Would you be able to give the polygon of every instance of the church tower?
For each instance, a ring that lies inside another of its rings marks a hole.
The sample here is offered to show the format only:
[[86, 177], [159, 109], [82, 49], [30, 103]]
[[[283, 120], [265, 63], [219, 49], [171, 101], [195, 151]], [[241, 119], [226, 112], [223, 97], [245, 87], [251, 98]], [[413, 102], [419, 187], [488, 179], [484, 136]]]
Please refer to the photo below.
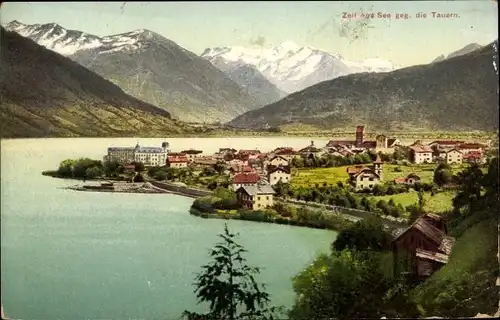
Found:
[[377, 157], [375, 161], [373, 163], [373, 169], [378, 176], [380, 177], [380, 181], [383, 181], [383, 162], [381, 159], [380, 155], [377, 155]]

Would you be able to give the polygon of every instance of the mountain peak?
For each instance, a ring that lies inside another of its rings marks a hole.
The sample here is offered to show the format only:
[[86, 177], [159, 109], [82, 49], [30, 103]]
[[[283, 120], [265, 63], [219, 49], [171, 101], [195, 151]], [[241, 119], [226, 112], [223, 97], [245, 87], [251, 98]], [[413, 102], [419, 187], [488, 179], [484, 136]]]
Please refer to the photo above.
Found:
[[282, 42], [277, 46], [274, 48], [280, 51], [296, 51], [300, 49], [301, 47], [297, 44], [294, 42], [290, 40], [287, 40]]
[[222, 65], [220, 60], [236, 64], [246, 63], [253, 66], [265, 76], [268, 80], [282, 91], [289, 93], [298, 91], [322, 81], [329, 80], [352, 73], [365, 72], [385, 72], [392, 71], [399, 67], [390, 61], [377, 58], [360, 61], [350, 61], [337, 54], [307, 46], [300, 46], [293, 41], [288, 40], [280, 43], [273, 47], [263, 48], [247, 48], [238, 46], [206, 48], [201, 56], [218, 66]]
[[17, 20], [13, 20], [7, 24], [6, 27], [7, 30], [10, 30], [24, 26], [26, 25], [21, 22]]

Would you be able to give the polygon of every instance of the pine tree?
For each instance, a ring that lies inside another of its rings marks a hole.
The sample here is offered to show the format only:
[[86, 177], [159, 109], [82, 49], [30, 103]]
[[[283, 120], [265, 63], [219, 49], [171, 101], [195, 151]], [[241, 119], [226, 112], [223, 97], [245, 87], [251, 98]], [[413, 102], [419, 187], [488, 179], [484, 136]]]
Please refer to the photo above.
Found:
[[247, 251], [233, 239], [238, 235], [230, 232], [225, 224], [224, 233], [218, 236], [223, 239], [211, 250], [212, 263], [202, 266], [203, 271], [197, 275], [195, 283], [195, 291], [199, 303], [208, 302], [210, 306], [209, 314], [198, 314], [187, 311], [183, 315], [189, 320], [201, 319], [234, 320], [249, 320], [274, 319], [274, 315], [279, 312], [282, 308], [267, 308], [270, 301], [268, 292], [263, 291], [264, 286], [257, 283], [254, 276], [260, 272], [259, 268], [250, 267], [246, 264], [246, 260], [242, 255]]

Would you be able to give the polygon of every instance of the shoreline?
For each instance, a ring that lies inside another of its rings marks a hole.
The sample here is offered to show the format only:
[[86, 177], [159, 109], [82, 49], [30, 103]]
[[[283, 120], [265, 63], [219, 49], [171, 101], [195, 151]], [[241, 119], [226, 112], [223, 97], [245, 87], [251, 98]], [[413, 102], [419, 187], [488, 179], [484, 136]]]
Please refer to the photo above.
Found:
[[[76, 191], [85, 192], [89, 192], [112, 193], [117, 193], [140, 194], [157, 194], [159, 195], [170, 194], [187, 197], [195, 199], [199, 197], [191, 194], [173, 191], [163, 189], [162, 191], [158, 190], [121, 190], [99, 189], [90, 189], [78, 187], [61, 187], [61, 189]], [[95, 179], [91, 181], [96, 181]]]
[[[315, 137], [321, 138], [350, 136], [356, 134], [352, 131], [338, 131], [319, 130], [315, 131], [292, 131], [276, 133], [262, 132], [230, 132], [212, 133], [208, 132], [200, 134], [168, 134], [160, 136], [146, 136], [142, 137], [132, 136], [105, 136], [101, 137], [89, 136], [65, 136], [43, 137], [9, 137], [1, 138], [1, 140], [39, 139], [59, 139], [63, 138], [72, 139], [121, 139], [125, 138], [135, 139], [139, 138], [144, 139], [177, 138], [261, 138], [284, 137], [306, 138]], [[455, 138], [458, 136], [470, 136], [480, 138], [495, 138], [495, 132], [477, 131], [453, 131], [433, 132], [422, 130], [424, 131], [389, 131], [387, 134], [397, 136], [401, 139], [411, 139], [418, 137], [421, 139], [432, 139]], [[366, 132], [366, 137], [376, 136], [376, 133]]]
[[230, 213], [228, 211], [224, 212], [208, 213], [200, 211], [200, 210], [191, 206], [189, 210], [189, 214], [199, 218], [206, 219], [234, 220], [246, 221], [259, 223], [274, 224], [291, 226], [296, 227], [301, 227], [313, 229], [317, 229], [333, 231], [338, 233], [354, 222], [348, 220], [341, 216], [337, 217], [339, 218], [338, 225], [335, 227], [330, 227], [326, 226], [309, 224], [304, 222], [300, 222], [287, 218], [279, 216], [277, 217], [273, 217], [272, 220], [266, 220], [250, 219], [241, 216], [240, 212]]

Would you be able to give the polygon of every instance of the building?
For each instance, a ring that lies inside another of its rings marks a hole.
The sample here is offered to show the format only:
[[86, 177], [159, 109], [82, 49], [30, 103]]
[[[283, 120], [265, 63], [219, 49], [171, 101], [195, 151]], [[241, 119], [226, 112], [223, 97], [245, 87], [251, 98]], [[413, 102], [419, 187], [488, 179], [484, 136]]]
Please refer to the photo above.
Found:
[[250, 165], [233, 165], [228, 168], [228, 172], [231, 178], [235, 175], [239, 173], [255, 173], [256, 171], [254, 167]]
[[451, 148], [455, 148], [459, 145], [464, 143], [464, 141], [452, 140], [437, 140], [428, 144], [428, 146], [434, 149], [434, 150], [443, 148], [447, 149]]
[[199, 156], [199, 155], [203, 153], [203, 151], [201, 150], [189, 149], [187, 150], [181, 151], [181, 153], [186, 155], [188, 158], [189, 162], [193, 162], [195, 158]]
[[383, 163], [379, 155], [378, 155], [372, 166], [356, 166], [347, 168], [347, 172], [349, 175], [351, 184], [356, 190], [371, 189], [376, 185], [381, 183], [383, 180]]
[[283, 183], [289, 183], [291, 180], [291, 171], [290, 166], [275, 166], [269, 165], [267, 171], [267, 178], [270, 184], [274, 185], [281, 181]]
[[134, 161], [143, 163], [145, 167], [146, 166], [165, 166], [168, 154], [167, 150], [165, 146], [159, 147], [141, 147], [137, 144], [134, 151]]
[[267, 169], [268, 166], [288, 166], [290, 163], [291, 162], [284, 157], [274, 155], [276, 156], [272, 156], [268, 159], [264, 161], [264, 169], [268, 170]]
[[138, 144], [134, 147], [109, 147], [107, 151], [107, 156], [104, 158], [109, 161], [116, 161], [121, 164], [129, 164], [132, 162], [140, 162], [147, 166], [161, 166], [165, 165], [168, 153], [168, 148], [169, 144], [167, 142], [163, 142], [161, 147], [142, 147]]
[[418, 219], [409, 227], [394, 239], [391, 244], [393, 254], [394, 272], [396, 276], [402, 272], [408, 272], [414, 276], [417, 280], [422, 280], [428, 277], [439, 269], [448, 262], [455, 239], [451, 237], [447, 236], [447, 228], [445, 220], [440, 216], [433, 214], [428, 214]]
[[238, 190], [238, 188], [245, 186], [253, 186], [255, 185], [261, 180], [259, 175], [257, 173], [253, 172], [241, 172], [235, 174], [232, 179], [232, 183], [231, 187], [234, 191]]
[[237, 155], [239, 156], [243, 156], [247, 157], [251, 155], [261, 154], [260, 150], [256, 149], [242, 149], [238, 151]]
[[188, 167], [189, 160], [187, 156], [186, 155], [178, 154], [176, 155], [172, 155], [168, 156], [167, 161], [168, 166], [172, 168], [184, 168]]
[[200, 168], [210, 167], [214, 167], [219, 162], [218, 160], [214, 158], [204, 157], [196, 157], [190, 162], [192, 166]]
[[115, 161], [121, 164], [128, 164], [134, 161], [135, 161], [135, 148], [131, 147], [109, 147], [107, 151], [107, 156], [104, 158], [108, 161]]
[[135, 171], [135, 165], [133, 164], [127, 164], [129, 165], [124, 165], [123, 168], [124, 169], [124, 173], [131, 174], [129, 173], [134, 173]]
[[394, 182], [397, 184], [405, 184], [412, 185], [416, 183], [421, 181], [421, 178], [417, 175], [415, 173], [411, 173], [407, 176], [394, 179]]
[[432, 163], [433, 155], [433, 149], [429, 146], [424, 145], [420, 144], [416, 144], [411, 146], [410, 147], [410, 161], [416, 164], [431, 163]]
[[482, 164], [486, 163], [486, 158], [485, 158], [483, 153], [479, 152], [468, 152], [470, 153], [463, 154], [463, 162], [472, 164], [473, 163]]
[[293, 149], [294, 148], [286, 147], [279, 147], [269, 153], [269, 156], [279, 156], [287, 160], [287, 161], [291, 161], [295, 158], [300, 158], [301, 154]]
[[358, 125], [356, 128], [355, 145], [356, 147], [360, 147], [363, 144], [364, 140], [364, 126], [362, 126]]
[[298, 151], [301, 155], [304, 158], [308, 158], [320, 156], [320, 155], [323, 151], [320, 149], [314, 146], [314, 141], [311, 141], [310, 145], [304, 148], [303, 148]]
[[456, 148], [451, 148], [453, 149], [444, 149], [439, 151], [439, 157], [444, 160], [444, 162], [451, 165], [454, 164], [462, 164], [463, 160], [463, 154], [460, 150]]
[[228, 162], [229, 166], [234, 167], [232, 166], [236, 166], [240, 167], [243, 166], [248, 165], [248, 160], [244, 161], [240, 159], [236, 158], [229, 161]]
[[376, 143], [375, 150], [376, 152], [389, 153], [393, 153], [395, 149], [396, 146], [400, 146], [401, 144], [399, 140], [395, 138], [388, 138], [387, 136], [383, 135], [378, 135], [376, 138]]
[[244, 208], [252, 210], [259, 210], [274, 206], [274, 196], [275, 192], [271, 185], [267, 184], [256, 184], [251, 186], [243, 186], [236, 190], [237, 200], [240, 205]]
[[478, 143], [462, 143], [457, 146], [457, 150], [458, 148], [463, 154], [467, 154], [472, 152], [477, 153], [484, 153], [484, 149], [487, 147], [485, 145]]

